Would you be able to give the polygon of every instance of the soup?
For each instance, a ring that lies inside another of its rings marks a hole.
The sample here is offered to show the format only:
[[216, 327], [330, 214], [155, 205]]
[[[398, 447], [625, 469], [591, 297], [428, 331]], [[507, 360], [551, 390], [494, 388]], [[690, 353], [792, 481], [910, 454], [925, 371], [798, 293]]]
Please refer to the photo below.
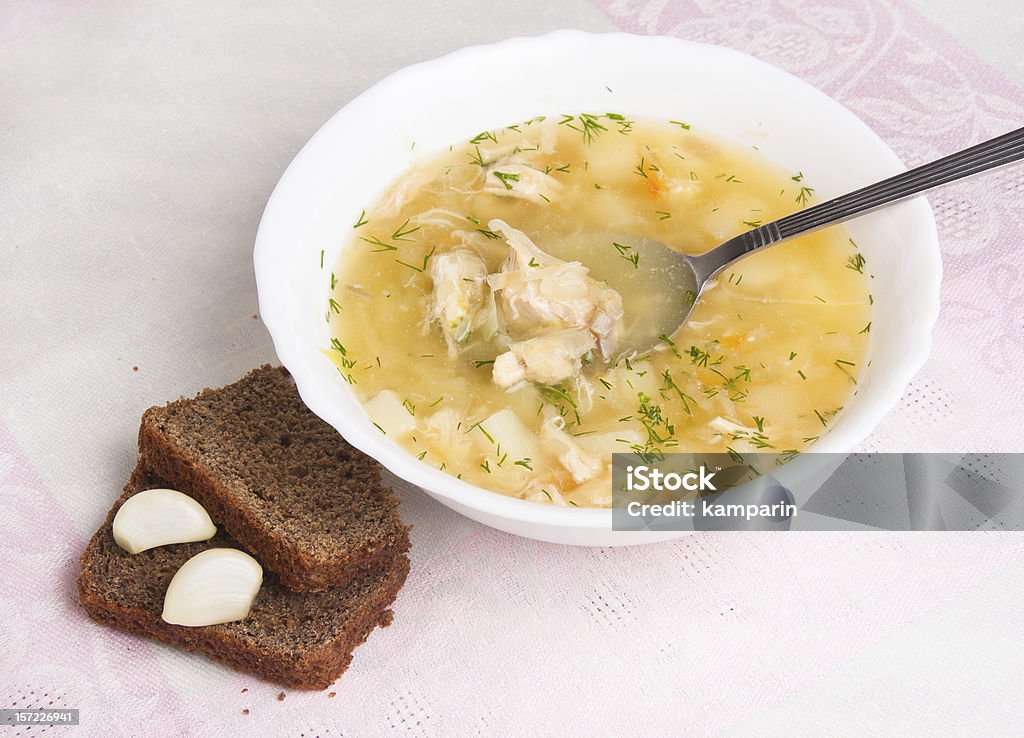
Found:
[[379, 430], [424, 462], [478, 486], [536, 502], [583, 507], [611, 505], [611, 453], [633, 451], [652, 459], [673, 451], [740, 453], [756, 450], [795, 454], [821, 437], [854, 392], [870, 336], [872, 303], [864, 258], [843, 228], [832, 228], [756, 253], [725, 270], [701, 295], [686, 323], [673, 332], [660, 329], [667, 314], [685, 314], [695, 296], [673, 285], [678, 276], [650, 241], [687, 253], [701, 253], [734, 235], [807, 205], [815, 194], [800, 172], [784, 171], [753, 149], [694, 130], [684, 122], [633, 120], [610, 114], [539, 117], [477, 136], [417, 162], [359, 215], [333, 272], [326, 316], [333, 337], [327, 351]]

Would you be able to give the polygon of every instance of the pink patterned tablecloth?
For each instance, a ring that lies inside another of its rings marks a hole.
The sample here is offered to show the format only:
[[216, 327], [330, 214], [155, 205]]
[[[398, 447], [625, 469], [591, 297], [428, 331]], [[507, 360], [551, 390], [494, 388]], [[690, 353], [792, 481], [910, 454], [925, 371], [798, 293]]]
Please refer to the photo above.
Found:
[[[413, 571], [395, 606], [395, 623], [359, 648], [350, 671], [328, 692], [290, 692], [195, 657], [93, 624], [76, 603], [77, 557], [134, 466], [134, 437], [141, 410], [153, 403], [230, 381], [274, 354], [259, 320], [248, 254], [262, 205], [289, 158], [322, 121], [352, 96], [397, 67], [471, 43], [568, 26], [666, 35], [733, 46], [793, 72], [854, 110], [911, 165], [1022, 125], [1024, 92], [904, 0], [579, 1], [485, 6], [461, 0], [439, 7], [407, 1], [379, 7], [311, 0], [286, 4], [23, 0], [0, 9], [0, 339], [0, 707], [78, 707], [83, 726], [45, 731], [91, 735], [358, 735], [627, 734], [1014, 733], [1024, 681], [1019, 663], [1024, 541], [1016, 534], [700, 534], [673, 543], [628, 549], [569, 549], [512, 537], [463, 519], [396, 479], [405, 518], [414, 524]], [[933, 356], [864, 450], [1024, 451], [1024, 285], [1022, 279], [1024, 177], [1013, 168], [932, 196], [946, 270]]]

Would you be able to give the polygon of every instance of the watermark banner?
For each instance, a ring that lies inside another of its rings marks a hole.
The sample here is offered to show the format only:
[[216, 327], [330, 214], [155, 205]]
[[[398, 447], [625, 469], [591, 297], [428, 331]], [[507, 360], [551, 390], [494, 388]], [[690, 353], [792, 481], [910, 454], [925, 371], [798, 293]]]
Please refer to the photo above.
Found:
[[629, 453], [613, 454], [613, 530], [1024, 530], [1024, 453], [962, 454], [870, 453], [848, 454], [781, 454], [732, 452], [727, 454], [668, 454], [658, 457]]

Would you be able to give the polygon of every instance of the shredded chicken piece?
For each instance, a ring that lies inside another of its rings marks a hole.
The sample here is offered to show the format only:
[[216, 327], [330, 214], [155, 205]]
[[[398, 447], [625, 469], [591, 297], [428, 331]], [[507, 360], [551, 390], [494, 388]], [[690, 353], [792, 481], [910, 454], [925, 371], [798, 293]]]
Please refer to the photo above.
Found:
[[485, 176], [483, 192], [498, 196], [526, 200], [536, 204], [550, 203], [561, 191], [563, 185], [549, 174], [524, 164], [509, 162], [499, 162], [489, 168]]
[[503, 327], [497, 346], [507, 348], [495, 358], [491, 377], [498, 386], [511, 389], [527, 382], [554, 384], [573, 379], [580, 383], [583, 360], [599, 350], [604, 359], [610, 359], [620, 334], [623, 314], [621, 297], [616, 291], [588, 276], [588, 269], [578, 262], [565, 262], [542, 251], [526, 235], [497, 219], [487, 225], [505, 236], [510, 250], [498, 273], [488, 274], [485, 262], [473, 249], [464, 246], [432, 256], [429, 269], [434, 288], [428, 320], [439, 324], [452, 357], [474, 336], [488, 341]]
[[470, 250], [461, 249], [434, 255], [430, 261], [430, 275], [433, 282], [433, 301], [429, 320], [436, 320], [440, 325], [451, 355], [456, 355], [459, 346], [468, 339], [473, 328], [474, 319], [485, 304], [485, 278], [488, 270], [482, 259]]
[[508, 351], [496, 357], [492, 370], [493, 382], [503, 388], [510, 388], [524, 381], [536, 382], [544, 384], [556, 384], [578, 375], [582, 367], [582, 356], [596, 348], [595, 338], [588, 330], [571, 329], [540, 336], [511, 344]]
[[[422, 420], [422, 427], [427, 431], [429, 438], [435, 439], [439, 446], [444, 448], [445, 452], [454, 455], [466, 454], [472, 444], [469, 435], [464, 432], [463, 427], [464, 413], [452, 407], [447, 407], [440, 409]], [[407, 409], [403, 406], [402, 410], [408, 415]]]
[[499, 272], [488, 276], [487, 280], [492, 290], [498, 293], [506, 325], [527, 335], [534, 335], [571, 328], [585, 328], [593, 334], [604, 358], [609, 358], [614, 351], [620, 333], [623, 314], [621, 297], [617, 291], [589, 277], [589, 270], [579, 262], [565, 262], [542, 251], [522, 232], [512, 228], [505, 222], [495, 219], [488, 224], [489, 228], [504, 235], [511, 249]]
[[601, 454], [592, 454], [582, 449], [575, 439], [563, 430], [564, 422], [559, 416], [545, 422], [541, 427], [541, 435], [555, 453], [560, 463], [571, 475], [577, 484], [581, 484], [595, 477], [604, 470], [606, 463]]

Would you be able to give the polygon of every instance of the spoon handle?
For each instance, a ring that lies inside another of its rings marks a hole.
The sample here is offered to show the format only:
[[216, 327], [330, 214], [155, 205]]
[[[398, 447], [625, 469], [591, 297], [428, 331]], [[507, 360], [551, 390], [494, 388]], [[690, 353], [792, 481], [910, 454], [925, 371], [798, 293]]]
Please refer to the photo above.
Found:
[[1024, 127], [950, 155], [758, 227], [742, 235], [745, 251], [751, 251], [828, 226], [842, 222], [870, 211], [982, 172], [1024, 159]]

